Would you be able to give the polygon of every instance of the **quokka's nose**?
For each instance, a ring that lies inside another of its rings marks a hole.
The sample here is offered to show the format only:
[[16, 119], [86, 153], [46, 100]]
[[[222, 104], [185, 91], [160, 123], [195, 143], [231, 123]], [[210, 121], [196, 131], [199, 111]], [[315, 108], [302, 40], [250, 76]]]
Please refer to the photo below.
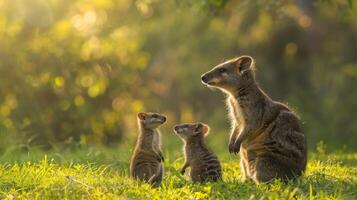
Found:
[[207, 83], [208, 79], [206, 75], [202, 75], [201, 78], [202, 82]]
[[178, 131], [179, 127], [180, 126], [176, 125], [173, 127], [175, 131]]

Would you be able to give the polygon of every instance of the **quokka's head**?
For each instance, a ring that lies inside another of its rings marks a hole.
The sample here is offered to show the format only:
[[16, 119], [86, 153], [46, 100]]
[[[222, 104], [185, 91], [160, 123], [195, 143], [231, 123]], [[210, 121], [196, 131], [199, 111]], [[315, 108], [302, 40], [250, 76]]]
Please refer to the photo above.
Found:
[[181, 138], [186, 141], [192, 138], [203, 137], [209, 134], [209, 126], [203, 123], [199, 122], [197, 123], [190, 123], [178, 124], [174, 126], [174, 132]]
[[255, 63], [253, 58], [249, 56], [240, 56], [240, 57], [229, 60], [223, 63], [216, 66], [211, 70], [203, 74], [201, 78], [202, 83], [208, 86], [217, 88], [232, 92], [235, 91], [238, 86], [242, 85], [247, 84], [254, 80], [254, 71]]
[[139, 112], [137, 116], [140, 123], [144, 125], [146, 129], [147, 128], [156, 128], [165, 123], [166, 121], [166, 117], [163, 115], [158, 113], [144, 112]]

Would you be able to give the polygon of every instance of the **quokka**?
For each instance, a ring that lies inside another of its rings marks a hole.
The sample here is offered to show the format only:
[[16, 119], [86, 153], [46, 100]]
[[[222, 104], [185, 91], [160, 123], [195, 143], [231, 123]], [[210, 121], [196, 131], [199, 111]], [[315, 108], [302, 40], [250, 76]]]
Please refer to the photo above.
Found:
[[132, 178], [140, 180], [156, 186], [162, 182], [164, 171], [163, 163], [164, 159], [161, 149], [161, 143], [159, 127], [166, 122], [166, 117], [160, 114], [156, 113], [142, 113], [138, 113], [138, 119], [139, 133], [136, 146], [131, 159], [130, 170], [130, 174]]
[[184, 146], [185, 162], [181, 170], [181, 174], [185, 173], [187, 167], [191, 168], [190, 172], [190, 176], [193, 182], [200, 182], [217, 181], [222, 179], [222, 172], [220, 162], [217, 157], [212, 151], [208, 149], [204, 142], [204, 137], [209, 133], [209, 128], [206, 124], [200, 123], [194, 123], [190, 124], [183, 124], [175, 125], [174, 128], [175, 133], [184, 141]]
[[208, 72], [202, 75], [201, 79], [204, 84], [210, 87], [219, 88], [227, 94], [227, 102], [231, 119], [232, 129], [229, 144], [229, 150], [232, 154], [240, 152], [241, 159], [240, 163], [243, 174], [243, 180], [251, 179], [258, 183], [270, 181], [271, 179], [278, 178], [284, 181], [290, 180], [302, 174], [306, 167], [307, 159], [307, 148], [305, 135], [298, 118], [286, 105], [272, 100], [258, 85], [255, 78], [255, 62], [251, 56], [241, 56], [218, 65]]

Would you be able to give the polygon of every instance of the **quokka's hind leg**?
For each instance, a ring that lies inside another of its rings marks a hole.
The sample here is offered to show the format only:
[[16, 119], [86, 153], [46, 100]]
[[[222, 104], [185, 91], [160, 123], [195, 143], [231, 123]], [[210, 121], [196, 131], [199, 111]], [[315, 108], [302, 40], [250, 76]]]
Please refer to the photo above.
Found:
[[257, 183], [264, 182], [268, 182], [275, 178], [281, 178], [284, 182], [284, 178], [287, 175], [286, 170], [283, 169], [283, 166], [282, 166], [274, 160], [273, 160], [266, 158], [264, 159], [257, 159], [255, 168], [253, 176], [253, 180]]
[[142, 167], [138, 167], [135, 171], [135, 178], [141, 181], [148, 182], [149, 182], [152, 177], [153, 177], [154, 173], [150, 166], [140, 166]]
[[252, 178], [250, 176], [248, 163], [245, 162], [243, 158], [241, 158], [240, 161], [240, 167], [242, 175], [242, 182], [252, 181]]
[[242, 158], [240, 160], [240, 167], [242, 175], [242, 181], [245, 182], [246, 182], [248, 177], [247, 178], [247, 174], [244, 162]]
[[215, 182], [221, 180], [222, 180], [221, 171], [219, 170], [213, 170], [208, 173], [209, 177], [209, 181], [211, 181]]
[[158, 169], [149, 180], [148, 182], [151, 184], [155, 185], [156, 186], [157, 186], [162, 182], [163, 178], [164, 170], [162, 165], [161, 163], [158, 167]]

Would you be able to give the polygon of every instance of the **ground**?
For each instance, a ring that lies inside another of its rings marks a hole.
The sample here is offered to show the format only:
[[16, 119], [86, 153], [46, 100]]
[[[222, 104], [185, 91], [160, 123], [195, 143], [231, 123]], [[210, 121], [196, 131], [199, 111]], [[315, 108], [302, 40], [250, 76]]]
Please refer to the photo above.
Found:
[[0, 160], [0, 199], [275, 199], [357, 199], [357, 153], [348, 153], [340, 151], [334, 153], [310, 152], [307, 170], [304, 176], [296, 181], [285, 184], [277, 181], [267, 184], [242, 183], [239, 165], [239, 156], [233, 156], [225, 152], [219, 153], [225, 156], [220, 156], [222, 162], [224, 178], [222, 182], [203, 184], [192, 184], [186, 175], [182, 176], [178, 173], [183, 161], [181, 151], [169, 152], [164, 152], [166, 158], [165, 163], [165, 177], [161, 187], [153, 188], [147, 184], [137, 182], [128, 178], [128, 165], [132, 148], [124, 146], [109, 148], [95, 147], [77, 148], [73, 150], [43, 152], [39, 150], [29, 150], [24, 147], [10, 148], [2, 152]]

